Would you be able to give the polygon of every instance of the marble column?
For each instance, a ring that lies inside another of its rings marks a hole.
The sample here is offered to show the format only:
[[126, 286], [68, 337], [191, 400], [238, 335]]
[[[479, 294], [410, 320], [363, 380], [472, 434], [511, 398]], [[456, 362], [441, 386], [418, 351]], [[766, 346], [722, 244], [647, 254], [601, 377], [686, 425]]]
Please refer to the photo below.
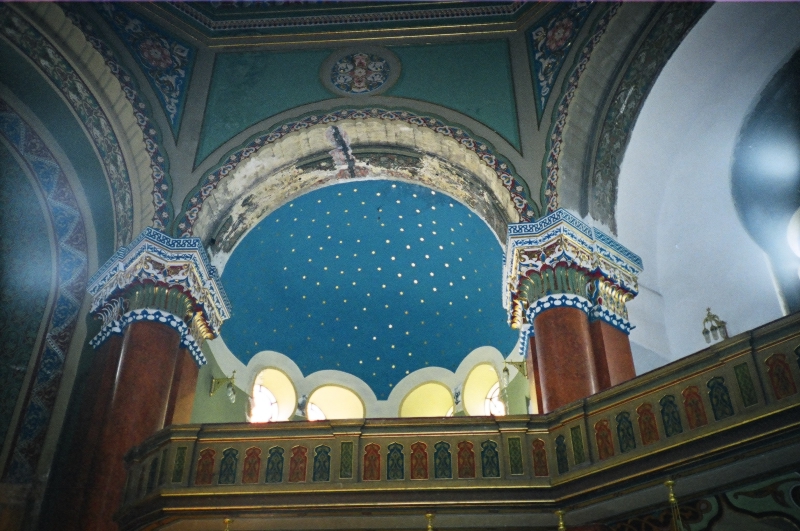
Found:
[[201, 348], [202, 342], [216, 335], [222, 323], [230, 314], [229, 305], [215, 270], [211, 265], [199, 239], [173, 239], [149, 227], [128, 246], [118, 251], [90, 281], [89, 291], [93, 298], [92, 312], [103, 320], [103, 328], [90, 343], [100, 351], [114, 350], [104, 356], [113, 367], [104, 367], [103, 375], [113, 369], [113, 378], [89, 409], [96, 441], [87, 469], [82, 499], [72, 501], [82, 505], [78, 524], [82, 529], [109, 530], [117, 528], [112, 516], [120, 508], [126, 479], [124, 456], [131, 447], [138, 445], [167, 424], [189, 422], [197, 379], [198, 366], [205, 363]]
[[636, 278], [642, 268], [640, 258], [597, 229], [589, 226], [562, 208], [535, 222], [509, 225], [505, 267], [506, 289], [504, 300], [512, 327], [521, 328], [523, 344], [528, 341], [531, 364], [538, 370], [529, 372], [531, 388], [541, 400], [542, 412], [546, 413], [569, 403], [586, 397], [635, 376], [627, 333], [630, 329], [624, 303], [634, 297], [637, 289]]

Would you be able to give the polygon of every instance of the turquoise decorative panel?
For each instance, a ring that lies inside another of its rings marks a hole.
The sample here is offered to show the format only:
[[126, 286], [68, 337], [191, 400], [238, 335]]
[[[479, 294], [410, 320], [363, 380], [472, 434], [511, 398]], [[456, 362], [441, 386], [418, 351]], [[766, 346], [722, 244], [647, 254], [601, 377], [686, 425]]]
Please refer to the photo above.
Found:
[[330, 481], [330, 454], [331, 448], [323, 445], [315, 448], [312, 481]]
[[563, 474], [569, 471], [569, 466], [567, 454], [567, 447], [565, 442], [565, 438], [563, 435], [559, 435], [556, 439], [555, 443], [556, 447], [557, 466], [559, 474]]
[[450, 449], [450, 444], [444, 441], [440, 441], [434, 445], [435, 450], [434, 455], [434, 477], [437, 479], [452, 479], [452, 461]]
[[510, 468], [510, 473], [513, 475], [520, 475], [524, 473], [524, 469], [522, 455], [521, 439], [518, 437], [510, 437], [508, 440], [508, 444]]
[[220, 464], [219, 477], [218, 484], [232, 484], [236, 483], [236, 471], [238, 463], [238, 450], [231, 448], [229, 448], [223, 451], [223, 457]]
[[456, 110], [481, 122], [497, 132], [519, 150], [519, 135], [508, 44], [505, 40], [432, 45], [399, 46], [390, 48], [400, 59], [402, 70], [399, 81], [385, 94], [401, 97], [426, 101]]
[[386, 466], [387, 466], [386, 474], [387, 480], [400, 480], [404, 479], [404, 462], [403, 445], [396, 443], [392, 443], [387, 447], [388, 453]]
[[22, 384], [43, 318], [51, 283], [52, 261], [45, 214], [39, 206], [39, 201], [32, 185], [22, 169], [4, 145], [0, 143], [0, 209], [0, 262], [2, 269], [0, 276], [0, 305], [3, 309], [3, 318], [0, 322], [0, 430], [0, 445], [5, 440], [18, 397], [22, 389]]
[[[335, 97], [324, 88], [319, 78], [319, 69], [322, 63], [330, 54], [331, 50], [305, 50], [286, 52], [226, 53], [217, 55], [212, 78], [198, 151], [196, 155], [196, 163], [200, 163], [214, 150], [231, 138], [253, 124], [280, 113], [298, 106]], [[291, 82], [287, 82], [287, 77], [291, 77]]]
[[621, 412], [616, 416], [617, 428], [617, 432], [621, 454], [632, 450], [636, 448], [636, 444], [633, 426], [628, 412]]
[[727, 388], [724, 383], [724, 378], [719, 376], [710, 379], [707, 384], [709, 391], [709, 395], [715, 420], [719, 420], [734, 415], [733, 405]]
[[665, 395], [659, 402], [661, 406], [661, 414], [663, 423], [665, 427], [665, 432], [667, 437], [678, 434], [683, 432], [679, 409], [675, 401], [675, 397], [672, 395]]
[[500, 477], [499, 455], [497, 449], [497, 443], [488, 439], [480, 444], [482, 449], [481, 453], [482, 475], [484, 477]]
[[758, 400], [753, 382], [752, 381], [748, 365], [747, 362], [734, 366], [734, 370], [744, 406], [747, 407], [757, 404]]
[[576, 465], [585, 462], [585, 454], [581, 431], [580, 427], [577, 426], [570, 429], [570, 433], [572, 442], [573, 454]]
[[340, 478], [347, 479], [353, 477], [353, 442], [347, 441], [341, 443], [340, 472]]
[[283, 455], [284, 451], [282, 447], [274, 447], [269, 450], [269, 455], [266, 468], [266, 483], [280, 483], [282, 480], [284, 459]]

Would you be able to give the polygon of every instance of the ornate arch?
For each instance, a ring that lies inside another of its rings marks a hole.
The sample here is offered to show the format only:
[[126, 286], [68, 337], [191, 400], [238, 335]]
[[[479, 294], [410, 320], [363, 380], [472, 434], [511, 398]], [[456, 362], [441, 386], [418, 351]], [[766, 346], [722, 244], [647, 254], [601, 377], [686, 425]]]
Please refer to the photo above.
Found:
[[[0, 34], [32, 62], [72, 109], [95, 148], [109, 183], [115, 211], [116, 247], [124, 245], [154, 216], [152, 202], [141, 200], [151, 194], [152, 182], [148, 155], [131, 107], [119, 83], [105, 66], [103, 59], [57, 5], [49, 4], [38, 4], [32, 7], [23, 6], [15, 8], [3, 3], [0, 7]], [[45, 27], [52, 43], [36, 26]]]
[[36, 131], [7, 103], [0, 98], [0, 134], [37, 181], [50, 213], [50, 222], [56, 241], [56, 274], [55, 300], [47, 320], [46, 331], [35, 361], [34, 371], [16, 429], [8, 433], [13, 439], [8, 463], [4, 472], [3, 481], [14, 483], [29, 483], [34, 477], [55, 403], [63, 372], [66, 356], [75, 331], [88, 280], [88, 249], [86, 227], [73, 189], [58, 162]]
[[[195, 189], [184, 204], [184, 215], [179, 220], [176, 232], [182, 236], [196, 235], [208, 240], [220, 228], [214, 225], [214, 218], [229, 215], [233, 204], [241, 203], [251, 196], [262, 198], [266, 193], [275, 195], [270, 208], [255, 215], [261, 217], [290, 198], [328, 182], [301, 178], [298, 166], [306, 159], [340, 150], [344, 158], [339, 161], [347, 168], [353, 149], [367, 145], [395, 146], [426, 155], [452, 168], [436, 167], [440, 178], [448, 173], [462, 175], [461, 180], [454, 178], [453, 183], [459, 182], [465, 193], [469, 187], [464, 173], [472, 174], [472, 192], [480, 189], [477, 199], [487, 204], [485, 216], [494, 208], [504, 224], [533, 219], [539, 215], [538, 205], [531, 200], [525, 184], [515, 173], [510, 164], [495, 153], [488, 143], [472, 136], [465, 129], [449, 125], [437, 118], [418, 115], [408, 111], [373, 109], [349, 109], [309, 115], [274, 127], [253, 137], [228, 155]], [[333, 125], [353, 139], [340, 147], [334, 139], [325, 137], [325, 131]], [[329, 179], [381, 177], [365, 171], [338, 175], [332, 171]], [[259, 195], [254, 195], [253, 178], [259, 175], [270, 180], [271, 188], [261, 188]], [[203, 210], [210, 198], [214, 215], [203, 216]], [[441, 188], [460, 199], [455, 186]], [[399, 174], [387, 178], [405, 178]], [[444, 186], [446, 178], [438, 183]]]

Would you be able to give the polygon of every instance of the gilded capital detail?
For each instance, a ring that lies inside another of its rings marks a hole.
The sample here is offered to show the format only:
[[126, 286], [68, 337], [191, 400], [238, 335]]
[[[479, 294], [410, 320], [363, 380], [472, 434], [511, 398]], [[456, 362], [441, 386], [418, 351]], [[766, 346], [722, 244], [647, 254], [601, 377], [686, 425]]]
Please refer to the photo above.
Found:
[[532, 323], [536, 315], [548, 309], [556, 307], [573, 307], [586, 312], [591, 320], [600, 319], [627, 333], [633, 328], [628, 321], [626, 303], [638, 293], [638, 274], [643, 270], [641, 258], [598, 229], [590, 226], [564, 209], [560, 209], [534, 222], [509, 224], [504, 267], [505, 288], [503, 301], [512, 327], [520, 329]]
[[127, 325], [136, 321], [160, 322], [176, 329], [181, 334], [181, 345], [190, 350], [199, 366], [207, 362], [200, 349], [204, 341], [217, 336], [223, 322], [230, 317], [230, 303], [221, 284], [217, 271], [211, 264], [199, 238], [172, 238], [149, 226], [130, 245], [120, 248], [98, 271], [90, 280], [88, 290], [92, 298], [91, 312], [103, 322], [102, 330], [90, 342], [93, 347], [97, 347], [113, 334], [122, 334]]

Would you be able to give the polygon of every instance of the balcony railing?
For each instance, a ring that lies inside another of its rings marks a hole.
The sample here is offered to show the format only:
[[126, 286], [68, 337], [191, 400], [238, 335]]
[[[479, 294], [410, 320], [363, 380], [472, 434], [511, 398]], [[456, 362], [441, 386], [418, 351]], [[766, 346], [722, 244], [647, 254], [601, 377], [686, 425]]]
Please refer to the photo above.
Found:
[[[530, 416], [378, 419], [258, 424], [224, 424], [173, 426], [158, 433], [129, 453], [125, 500], [119, 516], [122, 528], [139, 529], [157, 521], [213, 515], [311, 512], [334, 515], [337, 511], [397, 511], [456, 510], [462, 513], [493, 511], [542, 512], [565, 506], [579, 512], [610, 498], [648, 489], [667, 478], [695, 477], [700, 486], [702, 473], [726, 466], [727, 482], [742, 480], [751, 472], [735, 472], [736, 465], [769, 455], [762, 472], [800, 461], [800, 393], [800, 315], [793, 315], [736, 337], [549, 414]], [[631, 510], [653, 501], [632, 500]], [[713, 482], [719, 487], [720, 475]]]

